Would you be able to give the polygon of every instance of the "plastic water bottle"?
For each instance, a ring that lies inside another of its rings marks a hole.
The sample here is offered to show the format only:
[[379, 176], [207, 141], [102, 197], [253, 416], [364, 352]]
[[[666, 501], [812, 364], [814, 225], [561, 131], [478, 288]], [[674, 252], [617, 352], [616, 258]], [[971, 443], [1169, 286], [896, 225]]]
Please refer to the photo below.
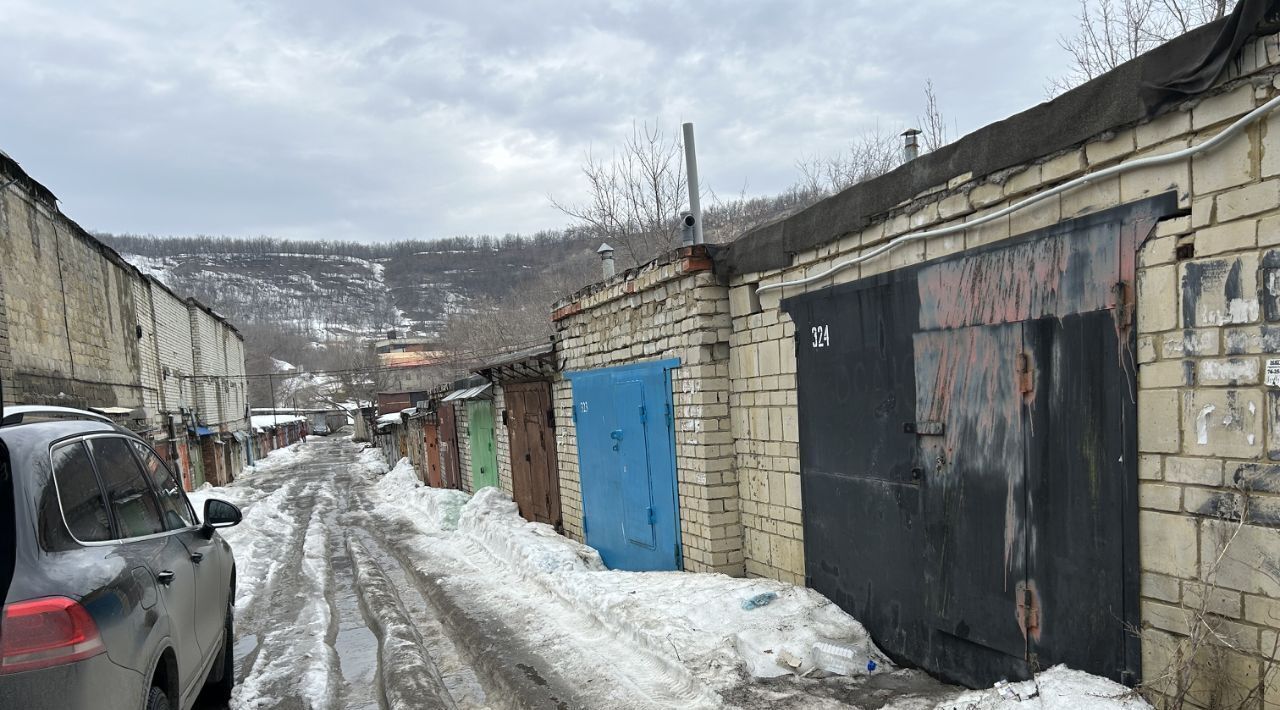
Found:
[[877, 663], [861, 648], [854, 646], [827, 641], [819, 641], [814, 644], [813, 651], [815, 665], [826, 672], [849, 676], [869, 674], [877, 669]]

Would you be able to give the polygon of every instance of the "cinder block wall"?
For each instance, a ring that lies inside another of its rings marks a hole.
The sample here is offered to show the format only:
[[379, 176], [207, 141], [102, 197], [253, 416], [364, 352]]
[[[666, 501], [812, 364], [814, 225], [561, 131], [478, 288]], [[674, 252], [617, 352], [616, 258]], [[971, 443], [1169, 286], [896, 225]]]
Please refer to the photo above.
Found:
[[[1275, 664], [1280, 636], [1280, 387], [1266, 384], [1267, 361], [1280, 356], [1280, 137], [1280, 113], [1273, 114], [1205, 156], [1128, 173], [1050, 199], [979, 228], [901, 248], [807, 287], [785, 289], [788, 297], [1019, 235], [1067, 219], [1175, 189], [1186, 216], [1164, 221], [1138, 255], [1140, 513], [1139, 517], [1144, 673], [1156, 685], [1189, 634], [1202, 600], [1217, 634], [1204, 650], [1191, 700], [1202, 707], [1234, 707], [1252, 689], [1266, 688], [1265, 708], [1280, 708], [1280, 672]], [[907, 232], [974, 220], [1088, 171], [1200, 143], [1277, 93], [1280, 39], [1270, 35], [1249, 43], [1222, 85], [1153, 119], [1109, 132], [1078, 147], [996, 175], [961, 174], [914, 197], [866, 229], [793, 256], [789, 268], [736, 276], [730, 281], [732, 425], [741, 495], [747, 573], [802, 582], [804, 571], [792, 322], [779, 308], [778, 290], [752, 297], [755, 286], [807, 276]]]
[[[710, 270], [710, 261], [701, 249], [676, 251], [636, 270], [630, 271], [559, 304], [555, 313], [561, 372], [570, 372], [675, 357], [682, 363], [673, 373], [673, 391], [676, 468], [684, 566], [689, 571], [711, 571], [740, 575], [743, 570], [737, 484], [729, 425], [729, 323], [726, 288]], [[582, 505], [571, 384], [562, 377], [553, 383], [560, 488], [566, 533], [581, 540]]]

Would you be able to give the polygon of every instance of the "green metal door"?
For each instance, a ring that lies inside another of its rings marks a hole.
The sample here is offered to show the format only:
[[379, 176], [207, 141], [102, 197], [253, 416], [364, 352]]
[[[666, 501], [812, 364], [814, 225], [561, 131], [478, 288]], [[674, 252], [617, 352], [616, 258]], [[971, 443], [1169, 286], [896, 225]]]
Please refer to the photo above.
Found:
[[473, 492], [487, 486], [497, 487], [499, 482], [494, 445], [494, 424], [492, 404], [489, 400], [472, 400], [467, 403], [471, 471], [473, 480]]

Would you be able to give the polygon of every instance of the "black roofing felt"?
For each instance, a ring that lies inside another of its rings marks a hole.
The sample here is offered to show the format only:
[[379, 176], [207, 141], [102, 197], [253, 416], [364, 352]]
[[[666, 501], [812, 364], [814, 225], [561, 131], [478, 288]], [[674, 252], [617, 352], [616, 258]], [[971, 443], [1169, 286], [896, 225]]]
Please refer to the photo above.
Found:
[[886, 174], [851, 187], [793, 215], [749, 231], [727, 246], [715, 266], [719, 274], [729, 276], [789, 267], [793, 254], [808, 250], [869, 226], [875, 219], [911, 197], [967, 172], [979, 177], [1017, 166], [1071, 147], [1114, 128], [1138, 122], [1175, 103], [1206, 90], [1219, 80], [1236, 56], [1241, 46], [1276, 15], [1280, 0], [1241, 0], [1231, 15], [1172, 40], [1052, 100], [979, 129], [957, 141], [918, 158]]

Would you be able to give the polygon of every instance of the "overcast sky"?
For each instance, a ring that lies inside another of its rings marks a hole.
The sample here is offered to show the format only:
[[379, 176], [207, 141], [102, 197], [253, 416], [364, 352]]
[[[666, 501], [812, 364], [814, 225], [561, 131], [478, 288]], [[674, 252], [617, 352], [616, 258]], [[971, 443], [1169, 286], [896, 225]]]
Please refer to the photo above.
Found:
[[795, 181], [797, 157], [833, 153], [871, 126], [905, 129], [923, 109], [923, 83], [931, 77], [953, 131], [968, 132], [1044, 100], [1047, 77], [1061, 73], [1065, 56], [1056, 39], [1072, 29], [1075, 4], [1059, 0], [694, 2], [683, 3], [544, 0], [441, 2], [421, 0], [292, 0], [233, 2], [0, 0], [0, 147], [61, 198], [64, 212], [90, 230], [168, 235], [201, 234], [366, 240], [535, 231], [567, 222], [548, 202], [548, 194], [571, 201], [585, 190], [578, 171], [586, 148], [607, 152], [625, 137], [633, 121], [658, 120], [676, 133], [682, 120], [695, 122], [703, 184], [722, 194], [773, 194]]

